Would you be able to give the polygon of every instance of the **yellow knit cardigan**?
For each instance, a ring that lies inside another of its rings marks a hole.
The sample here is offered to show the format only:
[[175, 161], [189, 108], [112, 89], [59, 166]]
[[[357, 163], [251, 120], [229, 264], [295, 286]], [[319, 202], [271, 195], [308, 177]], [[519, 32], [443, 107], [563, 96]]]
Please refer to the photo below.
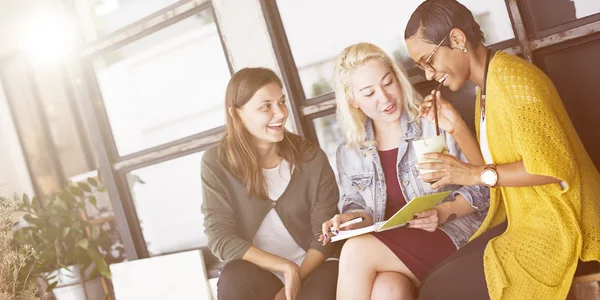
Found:
[[[567, 187], [564, 191], [559, 184], [527, 187], [502, 187], [492, 189], [489, 212], [481, 227], [473, 238], [508, 219], [508, 227], [505, 233], [489, 241], [484, 254], [484, 263], [486, 280], [491, 299], [566, 299], [579, 258], [584, 261], [600, 260], [600, 176], [576, 132], [553, 84], [545, 74], [533, 65], [517, 57], [498, 51], [490, 63], [487, 81], [486, 123], [489, 147], [494, 163], [501, 164], [523, 161], [528, 173], [555, 177], [566, 183]], [[479, 95], [476, 104], [475, 120], [480, 120]]]

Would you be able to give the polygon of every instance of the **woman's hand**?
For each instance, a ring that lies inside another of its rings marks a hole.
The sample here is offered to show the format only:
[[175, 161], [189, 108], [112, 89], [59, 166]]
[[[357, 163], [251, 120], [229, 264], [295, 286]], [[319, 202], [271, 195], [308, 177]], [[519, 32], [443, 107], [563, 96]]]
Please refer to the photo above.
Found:
[[[438, 119], [439, 127], [449, 133], [454, 135], [457, 125], [463, 122], [462, 118], [456, 109], [452, 105], [451, 103], [446, 100], [441, 96], [441, 92], [438, 91], [435, 98], [437, 98], [437, 105]], [[432, 93], [424, 98], [424, 103], [420, 106], [419, 110], [420, 116], [427, 118], [432, 124], [435, 120], [435, 116], [433, 112], [432, 106], [434, 102], [433, 90]]]
[[274, 299], [277, 300], [295, 300], [301, 288], [301, 284], [299, 268], [296, 264], [291, 262], [283, 273], [284, 279], [284, 287], [276, 295]]
[[436, 189], [446, 185], [453, 184], [467, 186], [471, 186], [481, 184], [480, 175], [483, 170], [484, 166], [476, 166], [466, 163], [451, 155], [439, 153], [428, 153], [423, 156], [427, 159], [438, 160], [439, 162], [418, 163], [419, 170], [436, 170], [429, 173], [422, 174], [418, 177], [425, 182], [431, 182], [431, 188]]
[[414, 219], [408, 222], [408, 228], [416, 228], [424, 230], [430, 232], [434, 232], [437, 228], [439, 224], [438, 212], [435, 207], [431, 209], [427, 210], [417, 214]]
[[[338, 214], [331, 219], [327, 221], [322, 224], [322, 233], [319, 238], [319, 241], [322, 241], [324, 246], [331, 240], [332, 234], [336, 234], [341, 230], [349, 230], [366, 227], [373, 224], [372, 221], [372, 217], [366, 213], [362, 212], [348, 212], [350, 213]], [[363, 217], [363, 221], [359, 223], [344, 227], [340, 229], [340, 225], [346, 222], [359, 217]], [[333, 232], [328, 231], [333, 227], [334, 228]]]

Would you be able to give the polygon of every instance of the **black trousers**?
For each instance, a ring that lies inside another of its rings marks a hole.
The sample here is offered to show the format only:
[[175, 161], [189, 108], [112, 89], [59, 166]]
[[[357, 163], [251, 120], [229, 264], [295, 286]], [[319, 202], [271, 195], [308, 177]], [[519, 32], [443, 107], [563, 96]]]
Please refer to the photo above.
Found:
[[484, 250], [489, 241], [495, 237], [504, 233], [508, 224], [504, 222], [481, 235], [448, 257], [432, 270], [425, 279], [421, 288], [419, 296], [419, 300], [427, 300], [434, 299], [438, 300], [455, 299], [478, 299], [476, 300], [490, 299], [485, 278], [483, 259]]
[[[249, 300], [273, 300], [275, 296], [284, 286], [278, 277], [271, 273], [250, 262], [241, 259], [228, 262], [224, 267], [220, 275], [218, 283], [218, 300], [236, 300], [240, 299]], [[336, 291], [338, 272], [338, 261], [327, 261], [319, 266], [309, 274], [302, 284], [297, 300], [334, 300], [336, 296]]]
[[[507, 223], [504, 222], [478, 237], [450, 256], [443, 261], [431, 271], [425, 279], [421, 288], [419, 300], [427, 300], [434, 299], [438, 300], [455, 299], [489, 299], [489, 295], [485, 278], [483, 262], [483, 256], [485, 248], [488, 242], [495, 237], [503, 233], [507, 227]], [[600, 262], [594, 261], [584, 262], [579, 260], [574, 276], [580, 276], [590, 274], [597, 272], [600, 266]]]

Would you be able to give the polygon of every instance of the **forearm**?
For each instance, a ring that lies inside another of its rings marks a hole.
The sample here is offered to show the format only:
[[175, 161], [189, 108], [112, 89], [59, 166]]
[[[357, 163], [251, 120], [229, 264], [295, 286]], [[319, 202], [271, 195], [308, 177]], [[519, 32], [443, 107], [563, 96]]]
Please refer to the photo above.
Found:
[[309, 249], [300, 267], [300, 277], [303, 281], [311, 272], [325, 261], [325, 257], [320, 251], [313, 249]]
[[477, 165], [484, 165], [485, 163], [478, 143], [475, 137], [470, 130], [464, 121], [463, 121], [456, 125], [455, 131], [451, 133], [458, 145], [470, 164]]
[[436, 206], [436, 209], [438, 212], [439, 225], [449, 222], [453, 221], [455, 219], [461, 218], [467, 216], [476, 212], [476, 209], [461, 195], [456, 195], [456, 197], [451, 201], [444, 202]]
[[[526, 171], [523, 161], [519, 161], [519, 162], [497, 165], [496, 169], [498, 176], [498, 181], [495, 187], [522, 187], [542, 185], [561, 182], [557, 178], [541, 175], [531, 174]], [[478, 166], [476, 169], [475, 176], [479, 176], [483, 170], [485, 166]], [[479, 178], [477, 182], [482, 182]]]
[[266, 270], [274, 272], [282, 273], [286, 272], [289, 268], [295, 266], [294, 263], [279, 256], [277, 256], [262, 250], [253, 246], [244, 254], [243, 259], [253, 263], [258, 266]]

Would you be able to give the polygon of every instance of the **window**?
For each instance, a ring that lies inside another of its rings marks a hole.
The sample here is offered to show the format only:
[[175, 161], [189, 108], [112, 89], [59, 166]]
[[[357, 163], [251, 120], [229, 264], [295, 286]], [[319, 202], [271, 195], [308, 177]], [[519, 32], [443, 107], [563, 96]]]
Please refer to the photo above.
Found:
[[[532, 31], [539, 32], [589, 16], [600, 12], [600, 1], [596, 0], [526, 0], [521, 3], [527, 12], [531, 20]], [[553, 9], [548, 9], [549, 5]]]
[[[306, 98], [310, 99], [333, 91], [330, 82], [335, 57], [346, 47], [357, 42], [371, 42], [385, 50], [407, 69], [414, 65], [406, 50], [403, 37], [405, 27], [412, 12], [423, 1], [417, 0], [383, 0], [369, 3], [359, 0], [333, 0], [329, 1], [309, 0], [302, 1], [286, 0], [276, 0]], [[514, 35], [505, 2], [501, 0], [480, 1], [476, 0], [462, 0], [461, 2], [471, 10], [484, 31], [488, 44], [493, 44], [514, 38]]]
[[207, 9], [202, 12], [116, 50], [96, 58], [93, 63], [100, 89], [119, 155], [123, 156], [182, 138], [223, 125], [225, 120], [224, 105], [224, 95], [227, 83], [231, 75], [211, 11]]
[[342, 134], [341, 129], [336, 119], [336, 114], [331, 114], [322, 117], [314, 118], [313, 123], [319, 144], [328, 157], [329, 162], [333, 169], [336, 177], [338, 176], [337, 172], [336, 155], [337, 149], [339, 145], [343, 142], [343, 138]]
[[202, 187], [200, 181], [200, 169], [203, 152], [201, 152], [131, 171], [126, 176], [140, 223], [149, 254], [153, 256], [171, 252], [187, 250], [201, 247], [206, 245], [206, 238], [203, 231], [203, 216], [201, 212], [202, 196]]
[[155, 12], [177, 2], [179, 0], [154, 0], [150, 1], [140, 0], [76, 0], [74, 3], [79, 16], [79, 21], [86, 39], [91, 40], [95, 40], [96, 38], [118, 30]]

